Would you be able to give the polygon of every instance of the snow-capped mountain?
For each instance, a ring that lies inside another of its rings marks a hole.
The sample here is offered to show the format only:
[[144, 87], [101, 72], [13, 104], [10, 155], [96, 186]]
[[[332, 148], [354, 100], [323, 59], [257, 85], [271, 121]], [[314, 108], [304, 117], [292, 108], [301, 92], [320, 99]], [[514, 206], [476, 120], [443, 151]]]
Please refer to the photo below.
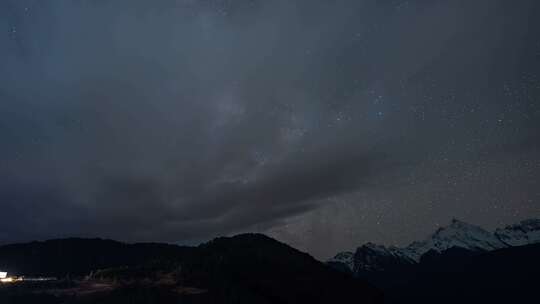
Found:
[[453, 219], [450, 225], [445, 227], [440, 228], [426, 240], [413, 243], [401, 250], [405, 255], [418, 262], [421, 256], [430, 250], [434, 250], [438, 252], [444, 251], [453, 247], [457, 247], [474, 251], [489, 251], [502, 248], [507, 246], [493, 233], [489, 232], [478, 226], [473, 225], [454, 219]]
[[329, 260], [328, 259], [328, 263], [339, 263], [344, 264], [347, 268], [348, 269], [353, 269], [354, 265], [354, 253], [349, 251], [345, 251], [347, 252], [341, 252]]
[[520, 222], [519, 224], [508, 226], [502, 229], [498, 229], [494, 232], [498, 239], [508, 246], [519, 246], [536, 243], [540, 243], [540, 219], [533, 219]]
[[478, 226], [469, 224], [455, 219], [448, 226], [440, 228], [425, 240], [415, 242], [403, 248], [393, 246], [389, 247], [368, 243], [358, 248], [354, 254], [347, 252], [340, 253], [329, 261], [336, 263], [341, 263], [354, 273], [365, 271], [379, 271], [418, 263], [423, 255], [431, 251], [442, 252], [455, 247], [475, 252], [484, 252], [509, 247], [540, 243], [540, 219], [525, 220], [517, 224], [498, 229], [494, 232], [490, 232]]
[[401, 265], [406, 265], [416, 263], [408, 254], [408, 252], [396, 247], [387, 247], [371, 243], [367, 243], [356, 250], [354, 257], [353, 267], [351, 269], [355, 274], [362, 270], [369, 271], [374, 271], [383, 270], [389, 268], [394, 268]]

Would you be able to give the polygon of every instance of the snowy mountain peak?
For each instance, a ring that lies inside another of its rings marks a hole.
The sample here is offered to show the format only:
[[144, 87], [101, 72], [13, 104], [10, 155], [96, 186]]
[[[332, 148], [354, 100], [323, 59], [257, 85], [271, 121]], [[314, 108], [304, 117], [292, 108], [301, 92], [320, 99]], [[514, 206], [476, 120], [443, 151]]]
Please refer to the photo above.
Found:
[[423, 255], [430, 251], [442, 252], [454, 247], [461, 248], [472, 251], [489, 251], [512, 246], [518, 246], [536, 243], [540, 243], [540, 219], [525, 220], [517, 224], [498, 229], [494, 232], [490, 232], [480, 227], [453, 218], [448, 226], [441, 227], [425, 240], [414, 242], [406, 247], [402, 248], [392, 246], [388, 247], [371, 243], [367, 243], [357, 249], [355, 253], [348, 252], [340, 254], [330, 261], [343, 263], [356, 272], [363, 270], [383, 270], [388, 265], [399, 263], [403, 264], [418, 263]]
[[511, 225], [504, 228], [500, 228], [495, 231], [495, 235], [504, 243], [508, 246], [518, 246], [540, 242], [540, 219], [530, 219], [528, 220], [524, 220], [517, 224]]
[[487, 251], [502, 248], [506, 246], [503, 242], [498, 239], [494, 234], [483, 229], [483, 228], [454, 219], [449, 226], [439, 228], [431, 237], [424, 241], [413, 243], [406, 248], [410, 257], [418, 262], [420, 257], [428, 251], [433, 250], [440, 252], [444, 251], [453, 247], [457, 247], [475, 251]]
[[354, 267], [354, 254], [353, 252], [345, 251], [347, 252], [343, 252], [339, 253], [327, 262], [336, 263], [341, 263], [345, 265], [348, 269], [352, 271]]

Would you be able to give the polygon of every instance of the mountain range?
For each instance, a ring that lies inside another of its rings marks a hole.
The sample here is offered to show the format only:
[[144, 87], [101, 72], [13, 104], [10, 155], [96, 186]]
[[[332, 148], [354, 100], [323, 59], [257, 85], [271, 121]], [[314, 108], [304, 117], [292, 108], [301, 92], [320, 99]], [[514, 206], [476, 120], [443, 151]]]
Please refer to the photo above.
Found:
[[492, 303], [517, 303], [538, 302], [537, 286], [540, 281], [540, 220], [532, 219], [491, 231], [454, 219], [448, 226], [440, 228], [425, 240], [415, 242], [405, 247], [387, 247], [370, 243], [361, 246], [354, 252], [342, 252], [326, 263], [337, 270], [352, 274], [356, 278], [367, 281], [383, 291], [386, 303]]
[[540, 219], [533, 219], [521, 221], [520, 223], [499, 228], [492, 232], [486, 230], [480, 227], [458, 220], [454, 218], [448, 226], [442, 227], [423, 241], [416, 241], [405, 247], [392, 246], [388, 247], [371, 243], [367, 243], [357, 248], [355, 252], [341, 252], [327, 262], [341, 269], [346, 269], [358, 275], [364, 272], [383, 271], [408, 265], [418, 264], [426, 254], [441, 253], [453, 248], [460, 248], [475, 253], [487, 252], [510, 247], [540, 243]]
[[402, 248], [365, 244], [354, 252], [342, 252], [326, 263], [318, 261], [309, 255], [264, 235], [258, 234], [244, 234], [231, 237], [221, 237], [195, 247], [153, 243], [128, 244], [111, 240], [71, 238], [0, 246], [0, 269], [16, 276], [57, 277], [55, 281], [45, 282], [24, 281], [12, 284], [0, 284], [0, 303], [88, 304], [93, 303], [110, 304], [193, 303], [348, 303], [507, 303], [538, 302], [537, 287], [540, 276], [540, 220], [528, 220], [490, 232], [480, 227], [454, 219], [448, 226], [440, 228], [427, 239]]
[[346, 303], [353, 297], [364, 303], [382, 303], [382, 293], [364, 281], [333, 269], [308, 255], [262, 234], [245, 234], [232, 237], [221, 237], [195, 247], [145, 243], [127, 244], [111, 240], [93, 239], [62, 239], [0, 246], [0, 269], [16, 276], [56, 277], [55, 282], [21, 282], [0, 286], [0, 303], [21, 303], [71, 304], [94, 303], [107, 304], [196, 303], [200, 304], [213, 303]]

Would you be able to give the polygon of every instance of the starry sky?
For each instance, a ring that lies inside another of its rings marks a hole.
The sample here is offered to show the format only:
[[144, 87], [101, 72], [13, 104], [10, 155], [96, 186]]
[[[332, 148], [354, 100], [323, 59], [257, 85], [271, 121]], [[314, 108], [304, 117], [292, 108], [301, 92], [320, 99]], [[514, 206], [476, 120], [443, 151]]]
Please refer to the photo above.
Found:
[[85, 1], [3, 0], [0, 5], [0, 243], [73, 236], [112, 238], [125, 241], [158, 241], [193, 245], [217, 236], [246, 232], [263, 232], [322, 259], [368, 242], [402, 245], [423, 237], [455, 217], [490, 229], [540, 215], [540, 2], [533, 0], [354, 0], [344, 1], [308, 0], [235, 0]]

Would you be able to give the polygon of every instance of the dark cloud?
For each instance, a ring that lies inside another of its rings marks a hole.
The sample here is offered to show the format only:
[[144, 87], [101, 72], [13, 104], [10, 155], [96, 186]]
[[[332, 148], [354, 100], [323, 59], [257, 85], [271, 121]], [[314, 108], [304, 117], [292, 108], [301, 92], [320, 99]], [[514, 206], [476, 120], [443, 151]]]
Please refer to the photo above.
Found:
[[[3, 177], [7, 185], [32, 192], [42, 188], [29, 200], [10, 198], [8, 192], [2, 192], [9, 209], [15, 207], [33, 217], [38, 205], [40, 217], [55, 223], [35, 236], [67, 232], [103, 235], [127, 239], [165, 239], [171, 241], [229, 232], [314, 208], [310, 200], [332, 195], [355, 188], [371, 174], [369, 167], [384, 158], [347, 127], [335, 126], [336, 131], [327, 129], [341, 105], [332, 106], [318, 96], [323, 93], [331, 100], [335, 84], [340, 80], [320, 72], [334, 67], [333, 56], [322, 49], [331, 37], [321, 37], [313, 14], [325, 17], [319, 7], [300, 19], [301, 9], [285, 2], [270, 4], [247, 2], [243, 5], [218, 1], [170, 2], [150, 7], [145, 3], [81, 2], [60, 4], [25, 1], [4, 3], [6, 21], [2, 62], [10, 73], [2, 75], [2, 131]], [[58, 216], [73, 217], [68, 227], [59, 223]], [[310, 50], [321, 52], [316, 59], [306, 56]], [[340, 31], [338, 23], [325, 31]], [[26, 215], [24, 222], [31, 226], [33, 220]], [[344, 7], [329, 7], [340, 13]], [[12, 220], [2, 223], [8, 227]]]
[[[476, 168], [478, 159], [486, 159], [485, 151], [498, 150], [498, 160], [537, 150], [538, 112], [535, 101], [538, 96], [538, 27], [534, 26], [539, 7], [533, 0], [510, 5], [504, 1], [341, 1], [336, 3], [325, 1], [186, 0], [182, 1], [91, 1], [47, 2], [29, 1], [4, 1], [0, 6], [0, 68], [0, 168], [2, 213], [10, 215], [0, 223], [1, 242], [69, 235], [103, 236], [129, 240], [188, 242], [245, 230], [264, 230], [284, 224], [287, 219], [320, 210], [331, 199], [383, 188], [391, 198], [403, 194], [402, 180], [418, 170], [425, 179], [438, 175], [440, 159], [460, 160]], [[426, 201], [421, 189], [416, 196]]]

